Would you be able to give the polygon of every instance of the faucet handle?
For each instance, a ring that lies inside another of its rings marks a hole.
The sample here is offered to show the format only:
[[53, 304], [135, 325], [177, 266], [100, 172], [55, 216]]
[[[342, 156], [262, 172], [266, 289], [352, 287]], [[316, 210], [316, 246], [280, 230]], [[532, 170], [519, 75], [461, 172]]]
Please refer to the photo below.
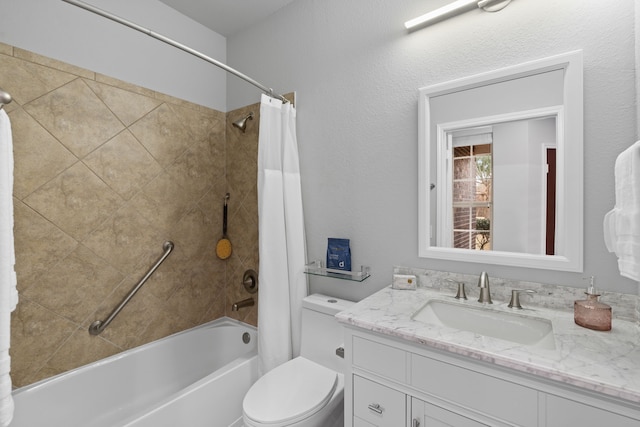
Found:
[[457, 285], [457, 292], [455, 298], [458, 299], [462, 299], [467, 300], [467, 296], [465, 290], [465, 283], [461, 282], [451, 279], [448, 278], [444, 280], [455, 285]]
[[520, 303], [519, 297], [521, 292], [522, 293], [531, 294], [536, 293], [536, 291], [529, 289], [513, 289], [511, 299], [508, 305], [509, 308], [521, 309], [523, 308]]

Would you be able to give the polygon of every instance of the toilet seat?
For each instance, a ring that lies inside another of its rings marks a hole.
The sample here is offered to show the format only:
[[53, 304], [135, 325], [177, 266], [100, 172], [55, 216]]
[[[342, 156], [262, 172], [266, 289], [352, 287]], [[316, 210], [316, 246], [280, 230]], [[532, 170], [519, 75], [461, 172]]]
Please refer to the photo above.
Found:
[[338, 381], [338, 373], [302, 357], [298, 357], [281, 365], [264, 375], [254, 384], [246, 395], [243, 404], [244, 415], [250, 420], [260, 425], [287, 425], [307, 418], [321, 410], [331, 399], [336, 389]]

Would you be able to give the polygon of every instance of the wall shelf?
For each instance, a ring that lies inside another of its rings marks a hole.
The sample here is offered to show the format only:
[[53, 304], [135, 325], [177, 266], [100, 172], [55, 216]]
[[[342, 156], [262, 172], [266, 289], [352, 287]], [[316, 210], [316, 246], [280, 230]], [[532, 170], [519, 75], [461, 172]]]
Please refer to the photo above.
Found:
[[305, 274], [327, 277], [360, 282], [366, 280], [370, 275], [370, 268], [367, 266], [361, 266], [361, 271], [348, 271], [335, 269], [325, 268], [322, 261], [314, 261], [305, 265]]

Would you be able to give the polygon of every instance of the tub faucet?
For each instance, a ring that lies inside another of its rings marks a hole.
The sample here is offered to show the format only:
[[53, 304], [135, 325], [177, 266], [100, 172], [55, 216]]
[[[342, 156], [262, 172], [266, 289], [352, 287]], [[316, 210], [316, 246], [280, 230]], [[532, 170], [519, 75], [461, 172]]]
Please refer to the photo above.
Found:
[[490, 291], [488, 274], [483, 271], [479, 277], [478, 286], [480, 289], [480, 294], [478, 302], [483, 303], [492, 304], [491, 296]]
[[255, 303], [254, 299], [251, 297], [237, 302], [232, 305], [232, 311], [237, 311], [241, 308], [253, 306]]

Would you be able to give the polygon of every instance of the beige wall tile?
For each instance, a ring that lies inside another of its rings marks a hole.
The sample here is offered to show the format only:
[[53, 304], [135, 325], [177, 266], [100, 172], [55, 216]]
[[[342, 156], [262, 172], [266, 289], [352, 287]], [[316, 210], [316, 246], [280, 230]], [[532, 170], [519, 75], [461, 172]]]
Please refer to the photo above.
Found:
[[71, 151], [78, 157], [83, 157], [124, 129], [123, 125], [98, 97], [94, 94], [83, 80], [78, 78], [69, 83], [26, 105], [25, 109]]
[[94, 92], [125, 125], [129, 126], [133, 123], [141, 118], [161, 104], [161, 101], [151, 97], [142, 95], [112, 86], [87, 80], [85, 81]]
[[85, 158], [84, 163], [99, 177], [124, 199], [129, 200], [145, 186], [148, 182], [162, 171], [161, 167], [127, 129], [104, 144]]
[[98, 73], [96, 73], [95, 78], [96, 82], [104, 83], [108, 85], [149, 97], [157, 99], [156, 92], [150, 89], [141, 87], [121, 80]]
[[25, 198], [25, 203], [55, 224], [68, 234], [79, 240], [83, 238], [103, 222], [123, 203], [122, 199], [82, 163], [77, 163]]
[[0, 42], [0, 54], [12, 56], [13, 54], [13, 50], [14, 50], [13, 46], [8, 45]]
[[39, 214], [18, 200], [14, 198], [14, 231], [15, 243], [17, 282], [19, 292], [26, 290], [37, 280], [38, 276], [46, 272], [75, 249], [78, 242]]
[[119, 286], [124, 276], [105, 261], [80, 244], [74, 252], [59, 262], [45, 274], [41, 275], [39, 279], [22, 294], [27, 298], [78, 324], [83, 323], [86, 319], [109, 294], [112, 290]]
[[143, 217], [157, 229], [166, 231], [171, 230], [180, 219], [189, 211], [196, 201], [191, 198], [189, 192], [166, 174], [162, 173], [143, 188], [141, 193], [132, 199], [131, 204], [137, 211]]
[[189, 132], [180, 120], [167, 104], [163, 104], [135, 123], [129, 128], [134, 135], [145, 147], [158, 162], [163, 166], [167, 166], [175, 161], [177, 157], [183, 154], [193, 141]]
[[19, 143], [13, 144], [14, 158], [14, 196], [23, 199], [41, 186], [78, 161], [76, 157], [33, 118], [20, 108], [13, 111], [9, 114], [13, 131], [13, 139]]
[[13, 385], [17, 387], [26, 385], [39, 379], [38, 372], [52, 355], [71, 335], [79, 326], [34, 303], [22, 297], [11, 317], [11, 342], [10, 355], [12, 359], [11, 373]]
[[130, 206], [126, 205], [113, 214], [109, 219], [105, 221], [90, 234], [83, 243], [95, 253], [106, 260], [122, 272], [128, 275], [133, 273], [142, 275], [148, 267], [141, 262], [150, 254], [157, 254], [156, 257], [163, 253], [162, 246], [165, 240], [163, 233], [154, 228], [150, 223]]
[[10, 56], [0, 55], [0, 74], [2, 77], [2, 86], [4, 90], [9, 92], [16, 103], [23, 105], [56, 89], [68, 83], [76, 78], [75, 75], [56, 70], [36, 64], [20, 60]]

